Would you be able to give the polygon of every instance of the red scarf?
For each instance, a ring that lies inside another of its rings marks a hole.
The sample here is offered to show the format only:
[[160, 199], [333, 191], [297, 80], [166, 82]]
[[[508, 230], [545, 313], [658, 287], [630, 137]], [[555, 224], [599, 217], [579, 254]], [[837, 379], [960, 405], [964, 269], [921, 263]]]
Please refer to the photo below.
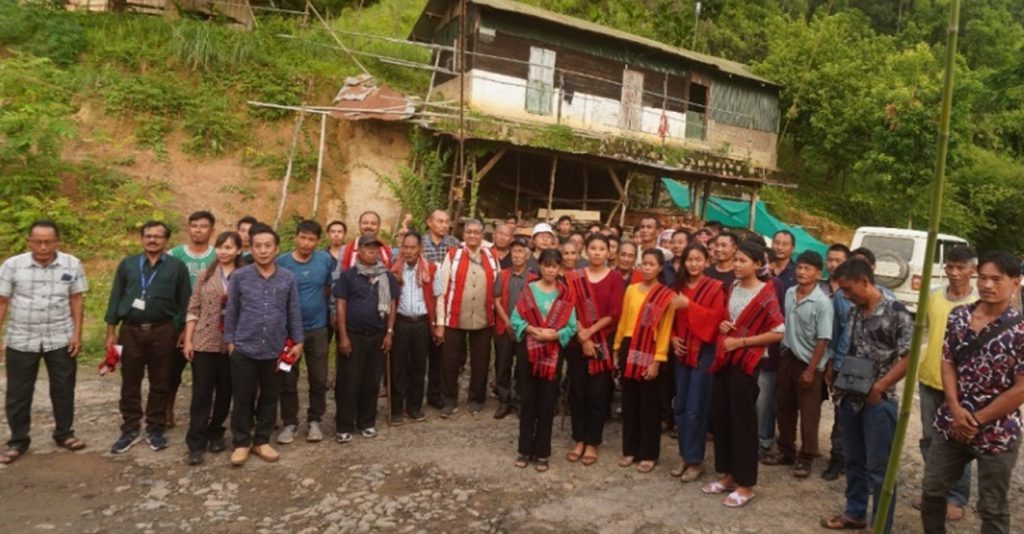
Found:
[[[737, 338], [755, 336], [771, 331], [785, 321], [783, 317], [773, 283], [766, 283], [759, 292], [745, 308], [735, 322], [735, 330], [727, 336]], [[715, 360], [709, 372], [715, 373], [723, 369], [728, 365], [738, 365], [747, 375], [753, 375], [765, 351], [765, 346], [756, 346], [740, 347], [729, 353], [725, 351], [723, 344], [719, 343], [717, 348]]]
[[[458, 323], [466, 279], [470, 266], [469, 249], [465, 246], [450, 249], [448, 253], [448, 259], [450, 266], [450, 276], [444, 297], [446, 314], [445, 323], [449, 328], [458, 328]], [[493, 285], [499, 270], [498, 263], [488, 248], [480, 247], [479, 252], [485, 276], [486, 306], [487, 319], [489, 327], [494, 325], [494, 308]]]
[[726, 318], [726, 296], [721, 282], [702, 274], [696, 285], [692, 288], [684, 285], [681, 293], [689, 299], [689, 306], [676, 312], [676, 318], [674, 324], [674, 334], [684, 340], [686, 349], [684, 354], [676, 354], [678, 361], [694, 368], [699, 366], [699, 354], [703, 344], [717, 341], [719, 324]]
[[[413, 283], [418, 283], [423, 293], [424, 302], [427, 309], [427, 314], [430, 324], [434, 325], [435, 309], [435, 298], [433, 292], [433, 281], [437, 266], [429, 262], [421, 255], [417, 261], [415, 270], [416, 274], [416, 279]], [[406, 263], [403, 258], [391, 265], [391, 272], [395, 277], [400, 288], [404, 283], [403, 279]], [[400, 295], [395, 295], [396, 299], [400, 298]]]
[[[356, 254], [357, 246], [357, 241], [352, 241], [345, 246], [342, 251], [339, 267], [341, 271], [354, 267], [357, 262]], [[382, 244], [380, 247], [380, 260], [386, 268], [391, 267], [391, 248]]]
[[[589, 280], [584, 267], [565, 273], [566, 279], [576, 305], [577, 319], [581, 328], [589, 328], [601, 319], [594, 295], [593, 285]], [[594, 344], [597, 355], [593, 358], [588, 358], [588, 370], [590, 375], [594, 375], [614, 369], [613, 361], [608, 349], [607, 337], [602, 330], [598, 330], [589, 338]]]
[[[510, 282], [512, 275], [512, 268], [510, 267], [500, 271], [501, 294], [498, 301], [498, 306], [510, 314], [512, 313], [509, 308], [510, 300]], [[525, 278], [526, 283], [523, 288], [525, 291], [527, 285], [539, 278], [536, 274], [528, 270], [524, 270], [523, 274]], [[505, 334], [507, 330], [506, 326], [503, 321], [495, 321], [495, 335], [500, 336]]]
[[643, 303], [631, 336], [623, 377], [638, 380], [643, 380], [648, 368], [655, 359], [657, 331], [660, 323], [664, 318], [675, 292], [663, 284], [656, 283], [648, 292]]
[[[574, 309], [574, 305], [570, 291], [563, 283], [558, 283], [558, 295], [552, 303], [551, 307], [546, 317], [542, 313], [532, 291], [531, 284], [525, 287], [516, 306], [518, 313], [529, 325], [540, 328], [548, 328], [560, 330], [567, 325]], [[529, 361], [532, 367], [532, 374], [536, 377], [550, 381], [554, 381], [556, 375], [560, 345], [559, 341], [541, 342], [526, 334], [525, 339]]]

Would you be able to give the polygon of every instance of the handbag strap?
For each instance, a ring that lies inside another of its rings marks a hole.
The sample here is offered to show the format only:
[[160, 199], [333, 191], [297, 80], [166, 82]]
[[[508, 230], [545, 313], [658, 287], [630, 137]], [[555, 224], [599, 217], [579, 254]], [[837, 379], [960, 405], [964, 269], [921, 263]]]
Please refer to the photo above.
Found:
[[1018, 314], [1018, 315], [983, 334], [975, 338], [974, 340], [954, 354], [954, 362], [959, 365], [964, 362], [975, 352], [1003, 333], [1020, 324], [1024, 319], [1024, 314]]

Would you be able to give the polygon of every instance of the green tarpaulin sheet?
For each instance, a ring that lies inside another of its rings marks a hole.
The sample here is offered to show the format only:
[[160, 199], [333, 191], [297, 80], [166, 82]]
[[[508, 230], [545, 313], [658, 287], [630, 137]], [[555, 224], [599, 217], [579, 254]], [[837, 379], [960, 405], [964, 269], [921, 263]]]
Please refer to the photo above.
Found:
[[[762, 201], [758, 201], [755, 214], [754, 231], [769, 238], [780, 230], [789, 230], [796, 238], [795, 255], [807, 250], [817, 251], [824, 258], [827, 252], [828, 246], [810, 235], [801, 227], [789, 225], [770, 214]], [[749, 223], [750, 203], [745, 201], [727, 199], [713, 195], [709, 197], [706, 219], [719, 222], [725, 226], [733, 228], [747, 228]], [[684, 210], [690, 210], [690, 196], [688, 186], [669, 178], [662, 178], [662, 182], [677, 206]]]

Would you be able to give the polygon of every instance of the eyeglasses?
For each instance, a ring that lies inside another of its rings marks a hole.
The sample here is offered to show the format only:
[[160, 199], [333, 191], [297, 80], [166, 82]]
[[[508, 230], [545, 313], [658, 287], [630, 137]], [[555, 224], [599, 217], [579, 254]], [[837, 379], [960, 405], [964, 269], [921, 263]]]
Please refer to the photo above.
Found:
[[144, 240], [163, 240], [167, 239], [167, 235], [156, 235], [151, 234], [147, 235], [143, 235]]

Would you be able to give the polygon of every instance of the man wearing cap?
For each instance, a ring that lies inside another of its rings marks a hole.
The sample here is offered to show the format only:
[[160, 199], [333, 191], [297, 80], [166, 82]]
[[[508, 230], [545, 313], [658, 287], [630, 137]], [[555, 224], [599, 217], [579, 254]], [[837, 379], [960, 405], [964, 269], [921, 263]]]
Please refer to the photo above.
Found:
[[358, 428], [366, 439], [376, 437], [377, 400], [384, 364], [384, 354], [390, 351], [394, 332], [396, 300], [400, 295], [398, 284], [393, 274], [378, 261], [383, 245], [376, 235], [361, 235], [357, 241], [357, 262], [355, 266], [344, 271], [334, 285], [333, 294], [336, 299], [339, 357], [336, 368], [336, 440], [340, 443], [351, 441], [354, 430]]
[[540, 275], [540, 267], [538, 261], [539, 256], [543, 250], [550, 249], [554, 249], [558, 247], [558, 241], [550, 224], [546, 223], [538, 223], [533, 227], [532, 236], [532, 245], [533, 253], [527, 261], [527, 269], [535, 274]]
[[[381, 227], [381, 218], [379, 214], [374, 211], [365, 211], [359, 217], [358, 222], [361, 235], [367, 235], [376, 237]], [[341, 271], [353, 267], [357, 262], [357, 251], [356, 240], [343, 247], [338, 264], [338, 269]], [[389, 247], [382, 247], [378, 256], [378, 261], [387, 268], [391, 263], [391, 251]]]
[[490, 250], [482, 247], [483, 225], [479, 220], [471, 220], [466, 223], [463, 236], [465, 245], [449, 251], [438, 273], [435, 293], [439, 296], [436, 304], [435, 337], [444, 339], [441, 374], [441, 390], [444, 406], [440, 415], [446, 419], [457, 411], [459, 371], [468, 349], [471, 373], [468, 396], [470, 413], [482, 411], [485, 402], [488, 369], [490, 362], [491, 329], [494, 325], [494, 302], [493, 287], [500, 271], [498, 263]]

